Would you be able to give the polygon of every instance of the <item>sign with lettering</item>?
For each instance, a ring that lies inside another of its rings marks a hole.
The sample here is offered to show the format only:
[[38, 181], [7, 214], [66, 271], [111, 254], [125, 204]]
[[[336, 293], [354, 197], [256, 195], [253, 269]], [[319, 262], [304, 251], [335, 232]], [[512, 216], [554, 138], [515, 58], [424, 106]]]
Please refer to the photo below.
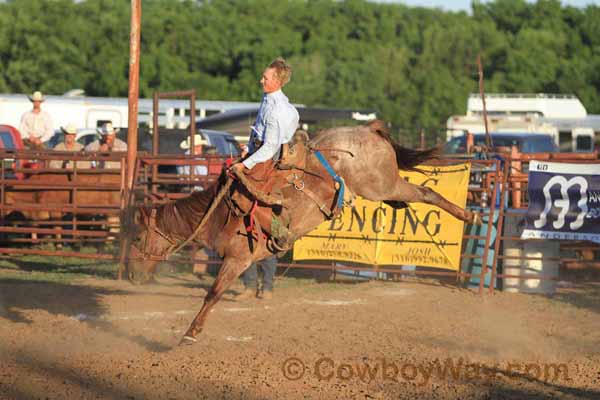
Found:
[[[405, 209], [395, 209], [381, 202], [373, 202], [358, 198], [352, 208], [346, 208], [338, 218], [325, 222], [295, 243], [293, 254], [294, 260], [312, 259], [346, 261], [377, 265], [411, 265], [428, 266], [455, 270], [459, 270], [462, 237], [464, 224], [446, 212], [436, 207], [420, 203], [411, 203]], [[400, 171], [400, 176], [414, 184], [430, 187], [450, 201], [462, 207], [465, 207], [471, 165], [467, 163], [442, 167], [418, 166], [426, 173]]]
[[525, 229], [522, 234], [522, 238], [527, 239], [586, 240], [600, 243], [600, 164], [579, 164], [530, 161], [528, 190], [529, 202]]

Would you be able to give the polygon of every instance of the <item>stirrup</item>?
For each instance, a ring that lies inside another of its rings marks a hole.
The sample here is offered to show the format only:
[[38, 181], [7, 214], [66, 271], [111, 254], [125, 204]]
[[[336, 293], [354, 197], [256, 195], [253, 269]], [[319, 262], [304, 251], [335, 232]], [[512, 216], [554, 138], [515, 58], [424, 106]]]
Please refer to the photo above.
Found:
[[[290, 232], [287, 228], [280, 227], [279, 234], [277, 236], [271, 233], [271, 243], [274, 249], [280, 252], [285, 252], [289, 250], [292, 246], [295, 240], [294, 241], [293, 237]], [[284, 230], [284, 234], [281, 234], [281, 230]]]
[[278, 252], [286, 252], [291, 248], [291, 244], [288, 238], [280, 238], [278, 239], [272, 236], [271, 237], [271, 243], [274, 249]]

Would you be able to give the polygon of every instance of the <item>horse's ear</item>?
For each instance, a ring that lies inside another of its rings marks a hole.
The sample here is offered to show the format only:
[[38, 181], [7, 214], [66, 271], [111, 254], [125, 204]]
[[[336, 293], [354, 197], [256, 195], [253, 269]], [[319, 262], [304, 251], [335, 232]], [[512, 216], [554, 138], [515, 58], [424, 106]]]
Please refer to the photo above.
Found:
[[310, 137], [307, 131], [300, 129], [298, 129], [294, 134], [291, 142], [295, 144], [298, 143], [307, 143], [310, 139]]
[[372, 132], [377, 133], [381, 135], [389, 135], [389, 129], [385, 122], [381, 120], [373, 120], [366, 123], [365, 126], [369, 128]]

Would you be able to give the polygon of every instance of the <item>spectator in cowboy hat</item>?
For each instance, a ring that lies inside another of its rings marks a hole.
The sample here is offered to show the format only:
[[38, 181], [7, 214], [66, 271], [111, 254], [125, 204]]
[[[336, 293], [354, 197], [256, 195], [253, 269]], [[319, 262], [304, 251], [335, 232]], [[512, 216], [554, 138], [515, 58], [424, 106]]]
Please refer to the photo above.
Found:
[[44, 148], [43, 143], [50, 139], [54, 133], [52, 118], [47, 112], [41, 110], [41, 103], [46, 100], [41, 91], [36, 91], [30, 96], [28, 96], [29, 100], [33, 103], [33, 109], [24, 113], [21, 118], [20, 127], [19, 129], [24, 142], [25, 146], [29, 148], [38, 149]]
[[[209, 143], [199, 134], [194, 134], [194, 148], [193, 154], [196, 156], [204, 156], [205, 147]], [[194, 165], [194, 176], [208, 176], [208, 170], [206, 165]], [[180, 148], [184, 150], [186, 155], [192, 154], [191, 150], [190, 152], [191, 142], [189, 135], [185, 140], [180, 143]], [[177, 174], [187, 177], [185, 178], [190, 177], [190, 165], [182, 165], [177, 167]], [[193, 187], [193, 191], [199, 191], [204, 190], [202, 186], [197, 185]]]
[[[74, 124], [70, 123], [65, 127], [60, 128], [62, 132], [64, 137], [64, 141], [56, 145], [53, 150], [60, 151], [78, 152], [83, 150], [83, 146], [76, 141], [77, 130]], [[73, 162], [68, 160], [52, 160], [50, 163], [50, 168], [64, 168], [73, 169]], [[77, 167], [82, 167], [81, 163], [79, 163]]]
[[[123, 141], [115, 137], [120, 128], [114, 128], [111, 122], [106, 122], [102, 127], [97, 130], [101, 137], [100, 139], [89, 144], [85, 147], [85, 151], [92, 152], [122, 152], [127, 151], [127, 144]], [[101, 161], [98, 166], [100, 168], [105, 168], [116, 169], [120, 168], [120, 161]]]

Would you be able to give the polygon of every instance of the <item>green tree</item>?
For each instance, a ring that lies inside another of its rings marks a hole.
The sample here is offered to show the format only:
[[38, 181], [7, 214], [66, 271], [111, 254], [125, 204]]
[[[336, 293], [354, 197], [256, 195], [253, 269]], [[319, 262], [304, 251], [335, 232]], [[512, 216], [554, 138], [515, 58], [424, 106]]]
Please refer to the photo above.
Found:
[[[440, 129], [450, 115], [463, 113], [468, 94], [477, 90], [477, 55], [482, 54], [487, 90], [501, 92], [557, 92], [578, 94], [590, 112], [600, 113], [600, 7], [592, 6], [581, 9], [561, 5], [558, 0], [539, 0], [534, 3], [523, 0], [474, 1], [472, 14], [361, 0], [145, 0], [142, 5], [142, 27], [140, 93], [147, 98], [155, 91], [196, 88], [200, 98], [259, 101], [261, 95], [258, 81], [264, 67], [276, 56], [285, 56], [294, 66], [294, 77], [285, 90], [293, 102], [316, 106], [374, 109], [405, 135], [416, 135], [421, 128]], [[84, 88], [89, 96], [127, 96], [128, 82], [130, 3], [122, 0], [13, 0], [0, 3], [0, 91], [24, 93], [36, 89], [58, 94], [73, 88]]]

